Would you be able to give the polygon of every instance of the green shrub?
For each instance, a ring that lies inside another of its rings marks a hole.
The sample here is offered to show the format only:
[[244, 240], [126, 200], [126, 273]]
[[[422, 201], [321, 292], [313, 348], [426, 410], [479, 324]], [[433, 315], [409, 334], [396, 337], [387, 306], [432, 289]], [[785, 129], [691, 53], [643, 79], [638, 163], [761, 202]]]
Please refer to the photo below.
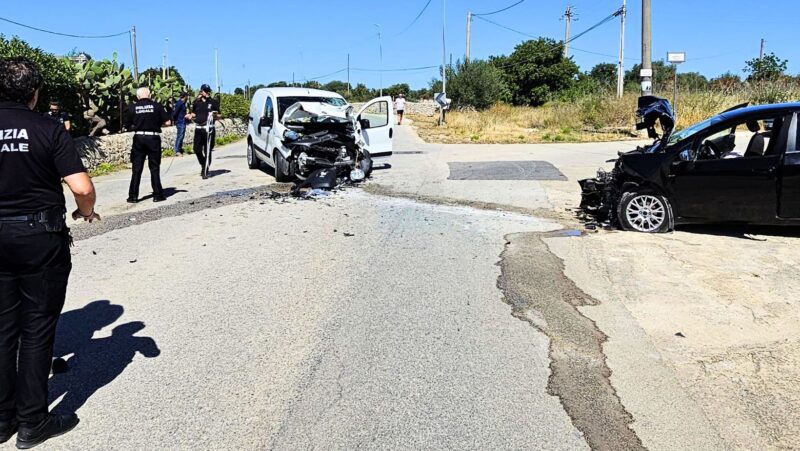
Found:
[[247, 120], [250, 106], [249, 101], [243, 96], [231, 94], [221, 94], [220, 103], [221, 114], [223, 118]]

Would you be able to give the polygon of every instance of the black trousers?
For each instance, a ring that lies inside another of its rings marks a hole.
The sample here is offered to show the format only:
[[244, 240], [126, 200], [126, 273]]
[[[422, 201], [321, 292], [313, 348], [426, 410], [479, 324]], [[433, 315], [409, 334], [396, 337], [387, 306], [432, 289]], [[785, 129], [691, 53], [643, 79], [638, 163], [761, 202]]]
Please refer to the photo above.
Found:
[[57, 322], [64, 304], [68, 279], [72, 267], [69, 247], [70, 239], [68, 231], [54, 233], [46, 232], [44, 226], [35, 222], [0, 222], [0, 420], [9, 420], [16, 416], [19, 422], [28, 425], [37, 425], [48, 413], [48, 382]]
[[[206, 148], [208, 136], [208, 130], [196, 128], [195, 131], [193, 145], [193, 150], [197, 158], [199, 163], [203, 169], [205, 168], [206, 156]], [[210, 150], [213, 150], [215, 143], [215, 130], [211, 130], [211, 135]], [[211, 155], [209, 155], [209, 167], [211, 160]]]
[[138, 199], [140, 182], [144, 167], [145, 158], [148, 162], [148, 166], [151, 178], [151, 184], [154, 196], [162, 195], [163, 191], [160, 178], [161, 150], [161, 140], [160, 136], [141, 135], [135, 135], [133, 139], [133, 144], [131, 153], [132, 171], [132, 176], [129, 191], [129, 198]]

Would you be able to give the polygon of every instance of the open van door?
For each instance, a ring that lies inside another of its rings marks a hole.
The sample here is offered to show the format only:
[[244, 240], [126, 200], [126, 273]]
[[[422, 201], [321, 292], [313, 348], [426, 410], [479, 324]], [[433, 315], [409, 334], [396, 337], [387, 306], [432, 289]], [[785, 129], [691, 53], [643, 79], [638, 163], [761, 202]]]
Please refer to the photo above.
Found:
[[360, 124], [362, 136], [365, 142], [365, 146], [370, 155], [373, 160], [378, 160], [387, 158], [392, 155], [392, 146], [394, 115], [391, 96], [384, 96], [372, 100], [366, 103], [358, 113], [358, 120]]

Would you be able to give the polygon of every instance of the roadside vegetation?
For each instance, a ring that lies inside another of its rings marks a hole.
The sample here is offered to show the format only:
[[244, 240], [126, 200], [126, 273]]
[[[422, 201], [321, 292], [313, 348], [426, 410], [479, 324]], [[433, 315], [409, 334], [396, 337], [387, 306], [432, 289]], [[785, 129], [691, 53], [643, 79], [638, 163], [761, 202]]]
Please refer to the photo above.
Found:
[[[616, 96], [617, 72], [616, 65], [609, 63], [600, 64], [583, 73], [570, 58], [563, 58], [563, 46], [556, 41], [541, 38], [519, 44], [511, 55], [491, 57], [486, 61], [476, 60], [448, 67], [448, 96], [454, 101], [444, 126], [438, 126], [438, 118], [412, 116], [421, 137], [429, 142], [448, 143], [528, 143], [605, 141], [640, 137], [635, 131], [637, 100], [639, 95], [638, 64], [625, 73], [623, 98]], [[711, 80], [696, 72], [678, 73], [677, 127], [682, 128], [705, 119], [733, 106], [743, 103], [759, 104], [792, 101], [800, 98], [800, 77], [792, 77], [785, 74], [787, 62], [770, 53], [763, 58], [746, 61], [743, 70], [745, 78], [729, 72]], [[656, 60], [653, 64], [654, 77], [653, 94], [672, 100], [674, 67]], [[431, 91], [441, 91], [441, 81], [432, 80]]]

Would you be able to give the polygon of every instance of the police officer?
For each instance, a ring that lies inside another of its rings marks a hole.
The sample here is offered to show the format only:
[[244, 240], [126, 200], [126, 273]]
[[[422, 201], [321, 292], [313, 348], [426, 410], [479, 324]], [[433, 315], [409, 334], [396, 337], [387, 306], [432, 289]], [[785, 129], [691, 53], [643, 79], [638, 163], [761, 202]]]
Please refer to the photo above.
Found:
[[129, 106], [126, 118], [126, 129], [135, 131], [131, 153], [132, 175], [127, 202], [132, 203], [137, 203], [141, 178], [143, 172], [145, 159], [148, 160], [154, 202], [166, 201], [160, 179], [161, 147], [161, 126], [170, 124], [169, 115], [163, 106], [151, 100], [149, 87], [142, 87], [137, 90], [137, 102]]
[[65, 199], [61, 182], [62, 178], [74, 195], [78, 207], [71, 216], [91, 222], [101, 218], [94, 212], [95, 190], [72, 140], [62, 125], [33, 111], [43, 80], [35, 64], [23, 57], [0, 60], [0, 209], [0, 443], [7, 441], [17, 432], [17, 448], [28, 449], [74, 428], [79, 420], [75, 414], [54, 415], [48, 413], [48, 382], [56, 327], [65, 299], [68, 277], [71, 270], [70, 235], [65, 222]]
[[[205, 165], [207, 157], [210, 164], [211, 158], [210, 152], [213, 150], [215, 142], [215, 131], [212, 125], [209, 129], [207, 125], [210, 114], [214, 120], [220, 119], [219, 110], [219, 103], [210, 96], [211, 92], [211, 87], [207, 84], [203, 84], [200, 89], [199, 97], [192, 103], [191, 113], [186, 116], [187, 119], [194, 120], [196, 125], [193, 144], [193, 149], [201, 166], [201, 177], [207, 180], [208, 176]], [[206, 149], [210, 134], [210, 147]]]
[[71, 131], [71, 119], [70, 114], [66, 112], [61, 110], [61, 103], [56, 100], [51, 100], [49, 104], [49, 111], [46, 115], [62, 124], [67, 131]]

